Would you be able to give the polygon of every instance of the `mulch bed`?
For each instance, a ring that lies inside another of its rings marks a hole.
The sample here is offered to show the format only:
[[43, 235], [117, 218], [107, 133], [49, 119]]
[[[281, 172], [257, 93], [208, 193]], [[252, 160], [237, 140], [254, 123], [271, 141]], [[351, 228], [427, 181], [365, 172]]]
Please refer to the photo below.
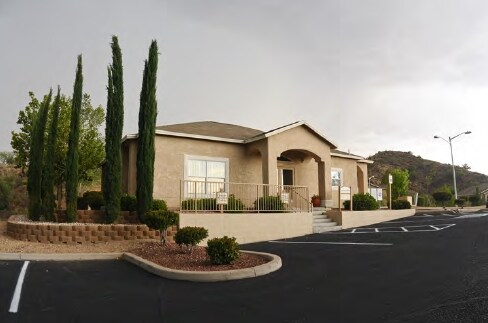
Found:
[[232, 270], [252, 267], [264, 264], [269, 261], [261, 256], [252, 254], [240, 253], [240, 257], [232, 264], [228, 265], [212, 265], [207, 255], [205, 247], [196, 246], [191, 254], [185, 248], [181, 248], [177, 244], [169, 243], [163, 247], [159, 242], [145, 242], [142, 246], [132, 250], [130, 252], [140, 257], [153, 262], [164, 267], [181, 270], [192, 271], [215, 271]]

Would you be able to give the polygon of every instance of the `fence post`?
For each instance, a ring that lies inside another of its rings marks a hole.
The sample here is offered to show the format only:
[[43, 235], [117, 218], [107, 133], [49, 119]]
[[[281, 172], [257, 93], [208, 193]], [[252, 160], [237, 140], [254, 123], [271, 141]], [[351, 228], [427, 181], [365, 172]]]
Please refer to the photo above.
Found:
[[259, 184], [257, 184], [256, 187], [256, 205], [257, 213], [261, 213], [259, 211]]

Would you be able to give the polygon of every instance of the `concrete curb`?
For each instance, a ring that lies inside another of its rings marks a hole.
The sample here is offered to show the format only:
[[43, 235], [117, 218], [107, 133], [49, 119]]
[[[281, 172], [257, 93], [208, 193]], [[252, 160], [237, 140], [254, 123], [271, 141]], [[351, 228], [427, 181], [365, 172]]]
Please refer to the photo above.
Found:
[[51, 254], [39, 253], [0, 253], [0, 260], [18, 260], [41, 261], [72, 261], [95, 260], [111, 260], [118, 259], [122, 257], [123, 253], [56, 253]]
[[281, 268], [282, 264], [281, 258], [278, 256], [273, 254], [241, 250], [241, 252], [246, 253], [256, 254], [264, 257], [270, 261], [267, 263], [259, 266], [248, 268], [234, 270], [218, 271], [185, 271], [167, 268], [158, 265], [130, 253], [125, 253], [121, 258], [138, 266], [151, 273], [165, 278], [177, 280], [183, 280], [197, 282], [213, 282], [234, 280], [248, 278], [256, 277], [268, 274]]
[[254, 267], [241, 269], [221, 271], [185, 271], [173, 269], [161, 266], [130, 253], [78, 253], [68, 254], [64, 253], [54, 254], [24, 253], [0, 253], [0, 260], [19, 260], [42, 261], [73, 261], [96, 260], [107, 260], [122, 259], [131, 263], [151, 273], [165, 278], [177, 280], [183, 280], [197, 282], [212, 282], [225, 281], [256, 277], [268, 274], [282, 268], [282, 262], [280, 257], [272, 254], [250, 251], [242, 251], [240, 252], [254, 254], [262, 256], [270, 261], [262, 265]]

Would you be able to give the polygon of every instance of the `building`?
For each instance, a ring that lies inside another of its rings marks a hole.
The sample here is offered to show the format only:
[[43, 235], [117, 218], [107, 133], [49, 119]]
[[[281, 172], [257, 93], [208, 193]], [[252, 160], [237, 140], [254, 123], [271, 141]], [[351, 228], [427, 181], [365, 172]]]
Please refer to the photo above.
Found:
[[[216, 191], [226, 191], [228, 183], [259, 184], [270, 185], [256, 189], [269, 194], [274, 188], [296, 187], [290, 198], [294, 201], [304, 199], [308, 207], [311, 195], [320, 195], [321, 205], [327, 207], [339, 207], [339, 186], [350, 187], [353, 193], [366, 193], [368, 188], [368, 164], [373, 162], [359, 156], [337, 150], [337, 146], [302, 120], [266, 132], [236, 125], [205, 121], [161, 126], [156, 127], [154, 177], [154, 198], [165, 199], [169, 208], [180, 208], [182, 200], [192, 197], [215, 197]], [[123, 192], [135, 195], [136, 181], [137, 134], [124, 136], [122, 147], [123, 173]], [[208, 183], [218, 183], [214, 187]], [[281, 192], [278, 188], [273, 194]], [[342, 199], [349, 199], [343, 194]]]

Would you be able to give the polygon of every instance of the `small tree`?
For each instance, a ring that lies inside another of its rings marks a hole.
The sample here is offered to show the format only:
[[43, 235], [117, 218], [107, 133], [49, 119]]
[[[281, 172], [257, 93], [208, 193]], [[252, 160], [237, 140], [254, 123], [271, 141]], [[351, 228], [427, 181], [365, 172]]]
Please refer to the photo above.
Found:
[[433, 197], [436, 202], [441, 202], [443, 207], [444, 205], [445, 207], [445, 202], [449, 201], [452, 199], [452, 195], [450, 192], [444, 191], [433, 192]]
[[173, 226], [178, 224], [179, 215], [177, 213], [170, 211], [158, 210], [160, 211], [150, 211], [146, 213], [145, 219], [145, 223], [149, 228], [154, 229], [159, 231], [160, 235], [160, 239], [161, 245], [166, 246], [167, 229]]
[[112, 223], [117, 220], [120, 214], [121, 182], [121, 144], [124, 114], [123, 107], [123, 79], [122, 56], [117, 37], [113, 35], [112, 40], [112, 65], [108, 66], [107, 111], [105, 137], [106, 143], [105, 148], [106, 154], [106, 158], [103, 169], [103, 193], [105, 201], [105, 206], [108, 223]]
[[383, 176], [382, 183], [388, 186], [389, 182], [388, 174], [391, 174], [393, 178], [393, 182], [391, 186], [392, 199], [394, 200], [401, 196], [406, 195], [408, 192], [410, 183], [408, 170], [396, 169], [392, 169]]
[[66, 206], [67, 222], [73, 222], [76, 220], [77, 209], [78, 181], [78, 166], [79, 144], [80, 120], [80, 113], [82, 101], [82, 89], [83, 85], [82, 64], [82, 56], [79, 55], [74, 87], [71, 116], [71, 121], [70, 125], [71, 129], [69, 137], [67, 161], [66, 182]]
[[44, 143], [45, 129], [47, 120], [48, 112], [52, 94], [52, 89], [45, 98], [38, 113], [34, 124], [31, 142], [31, 147], [29, 159], [30, 161], [34, 161], [29, 164], [28, 175], [28, 181], [27, 186], [29, 197], [29, 204], [28, 215], [31, 220], [38, 221], [42, 213], [42, 176], [44, 148]]
[[137, 171], [137, 178], [136, 191], [138, 216], [142, 221], [146, 212], [151, 209], [153, 192], [154, 170], [155, 149], [154, 147], [156, 118], [157, 114], [156, 87], [158, 60], [158, 49], [156, 41], [153, 40], [150, 47], [148, 60], [145, 61], [145, 66], [143, 74], [143, 80], [140, 98], [139, 123], [137, 159], [136, 165]]
[[57, 138], [58, 122], [60, 107], [60, 88], [58, 85], [58, 91], [54, 103], [51, 121], [47, 143], [47, 145], [42, 182], [42, 207], [44, 216], [47, 221], [53, 221], [54, 219], [55, 198], [54, 193], [54, 181], [55, 151]]

